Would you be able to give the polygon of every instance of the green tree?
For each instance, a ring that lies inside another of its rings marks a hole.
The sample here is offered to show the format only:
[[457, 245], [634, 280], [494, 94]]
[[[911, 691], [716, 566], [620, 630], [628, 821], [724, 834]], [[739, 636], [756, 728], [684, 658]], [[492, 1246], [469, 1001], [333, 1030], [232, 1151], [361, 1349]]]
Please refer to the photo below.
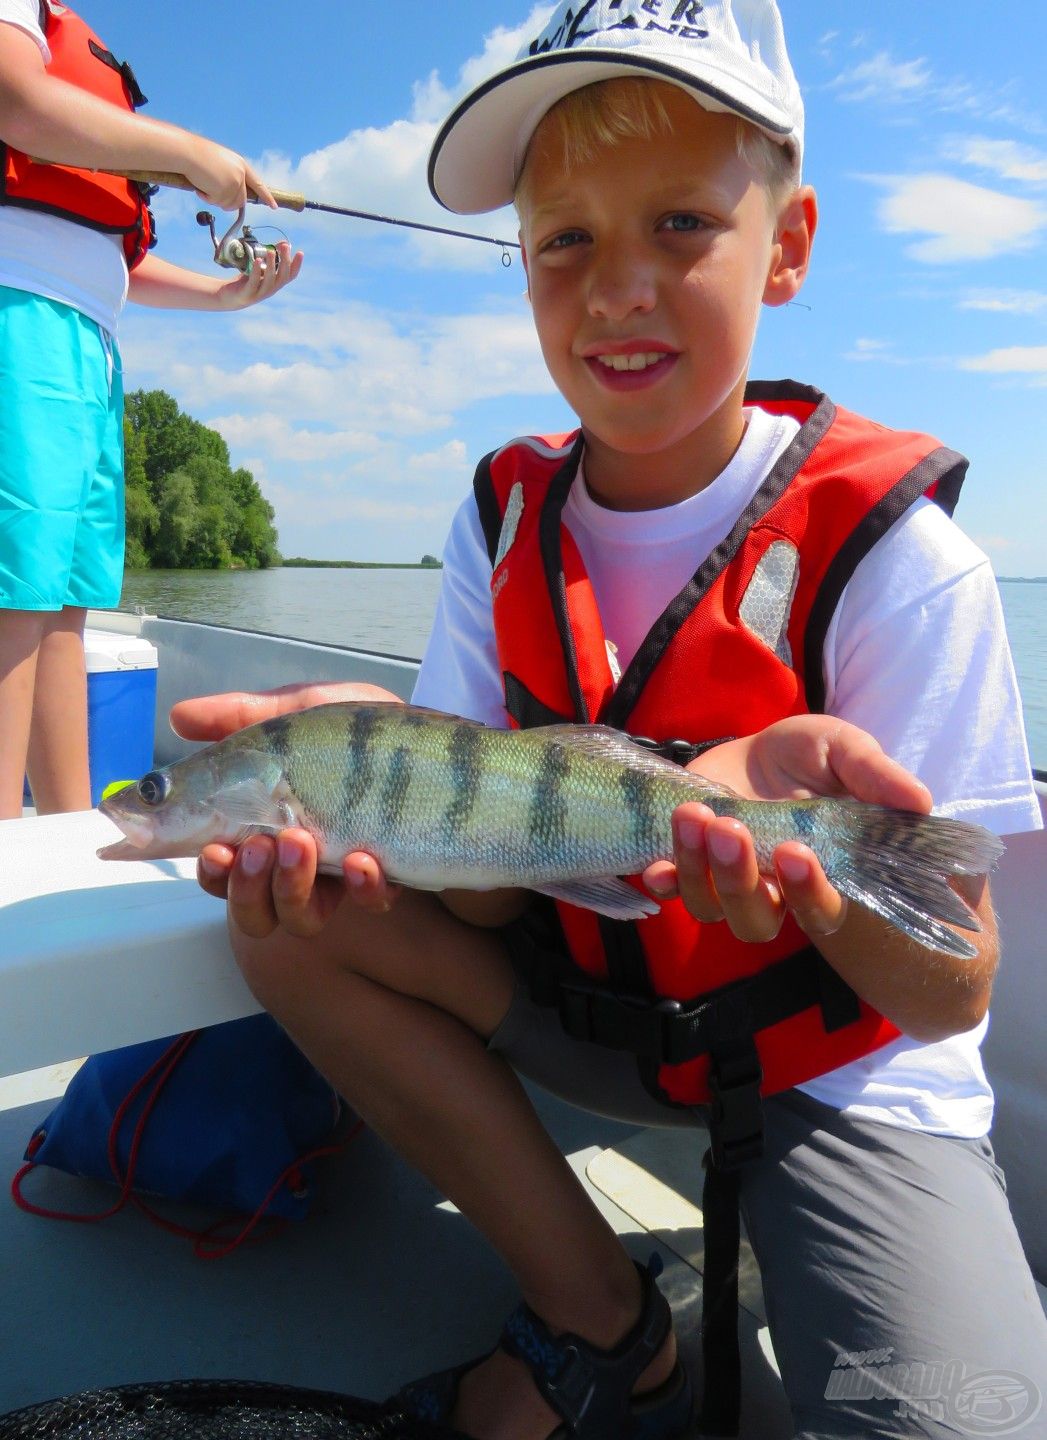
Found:
[[195, 543], [200, 527], [200, 511], [192, 478], [185, 470], [177, 470], [165, 478], [158, 506], [158, 526], [152, 549], [153, 564], [161, 568], [206, 568], [198, 565]]
[[158, 524], [158, 512], [152, 497], [145, 465], [144, 442], [125, 416], [124, 428], [125, 519], [126, 523], [126, 565], [133, 569], [147, 568], [150, 563], [150, 545]]
[[281, 563], [273, 512], [248, 469], [231, 469], [228, 446], [220, 434], [181, 411], [173, 398], [164, 391], [139, 391], [125, 397], [125, 462], [127, 503], [128, 565], [181, 568], [263, 567]]

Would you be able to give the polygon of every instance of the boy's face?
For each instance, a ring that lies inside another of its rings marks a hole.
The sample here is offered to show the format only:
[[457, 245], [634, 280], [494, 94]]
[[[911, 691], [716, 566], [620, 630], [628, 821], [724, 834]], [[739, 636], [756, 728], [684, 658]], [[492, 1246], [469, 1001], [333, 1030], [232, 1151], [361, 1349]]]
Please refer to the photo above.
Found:
[[[673, 502], [683, 476], [698, 478], [682, 493], [693, 493], [717, 475], [742, 438], [742, 392], [762, 301], [781, 303], [768, 280], [782, 259], [768, 189], [749, 161], [738, 154], [735, 120], [703, 110], [677, 87], [661, 87], [673, 130], [670, 135], [620, 140], [564, 173], [559, 141], [540, 126], [530, 150], [522, 235], [534, 319], [548, 371], [586, 429], [588, 483], [606, 503], [632, 509], [628, 477], [636, 476], [639, 507]], [[601, 487], [602, 475], [627, 478], [626, 489]]]

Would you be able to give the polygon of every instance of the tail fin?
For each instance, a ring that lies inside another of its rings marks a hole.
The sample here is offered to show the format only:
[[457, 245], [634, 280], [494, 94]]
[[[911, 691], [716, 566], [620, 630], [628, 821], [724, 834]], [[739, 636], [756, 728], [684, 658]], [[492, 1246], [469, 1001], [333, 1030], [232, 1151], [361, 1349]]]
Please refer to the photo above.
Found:
[[974, 946], [949, 928], [950, 923], [975, 932], [981, 929], [977, 917], [949, 884], [947, 876], [988, 874], [1004, 850], [1001, 840], [983, 827], [962, 821], [858, 804], [844, 807], [842, 819], [833, 836], [838, 850], [826, 872], [833, 883], [844, 895], [878, 914], [918, 942], [930, 948], [968, 959], [977, 955]]

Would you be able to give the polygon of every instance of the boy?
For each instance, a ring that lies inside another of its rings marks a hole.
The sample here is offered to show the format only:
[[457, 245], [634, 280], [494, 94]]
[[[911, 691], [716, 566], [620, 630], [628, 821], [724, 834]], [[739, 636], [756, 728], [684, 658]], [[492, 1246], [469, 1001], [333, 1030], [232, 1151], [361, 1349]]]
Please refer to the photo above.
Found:
[[[834, 792], [925, 811], [932, 800], [1007, 833], [1038, 824], [998, 601], [986, 562], [930, 498], [954, 499], [965, 462], [927, 437], [889, 433], [796, 385], [745, 387], [759, 307], [792, 300], [805, 277], [817, 216], [814, 192], [800, 184], [803, 112], [772, 0], [604, 0], [560, 9], [519, 60], [464, 99], [437, 136], [429, 168], [434, 194], [459, 212], [517, 202], [533, 317], [549, 370], [582, 422], [576, 438], [514, 441], [483, 462], [449, 539], [439, 611], [413, 699], [502, 726], [600, 718], [755, 798]], [[739, 1197], [761, 1270], [775, 1350], [800, 1437], [962, 1434], [957, 1415], [830, 1385], [840, 1352], [889, 1350], [895, 1363], [1018, 1371], [1036, 1394], [1047, 1385], [1047, 1332], [987, 1141], [992, 1099], [978, 1056], [998, 949], [987, 880], [972, 876], [963, 892], [983, 924], [969, 963], [924, 950], [838, 896], [805, 845], [779, 846], [773, 883], [762, 878], [745, 828], [687, 804], [675, 814], [676, 863], [651, 866], [643, 880], [655, 895], [680, 899], [637, 927], [607, 925], [573, 906], [537, 907], [527, 895], [396, 892], [369, 855], [348, 857], [345, 888], [315, 885], [315, 845], [303, 830], [203, 852], [200, 883], [228, 901], [233, 946], [250, 986], [357, 1110], [475, 1222], [511, 1267], [525, 1298], [493, 1354], [407, 1387], [397, 1403], [484, 1440], [682, 1435], [690, 1402], [664, 1305], [649, 1273], [635, 1270], [537, 1124], [514, 1070], [572, 1101], [638, 1124], [712, 1125], [712, 1198]], [[257, 718], [371, 688], [308, 687], [271, 694], [184, 702], [171, 717], [183, 735], [212, 739]], [[725, 1434], [732, 1426], [731, 1353], [716, 1307], [731, 1290], [706, 1276], [706, 1430]], [[722, 1258], [707, 1205], [708, 1263]]]
[[208, 203], [236, 211], [250, 190], [273, 204], [265, 185], [242, 157], [198, 135], [135, 114], [144, 99], [128, 66], [121, 66], [73, 10], [47, 0], [0, 0], [0, 386], [4, 399], [0, 422], [0, 819], [20, 816], [27, 761], [36, 809], [41, 813], [90, 808], [82, 634], [87, 606], [112, 607], [120, 601], [124, 545], [122, 372], [114, 335], [125, 297], [149, 306], [234, 311], [267, 299], [297, 276], [302, 259], [283, 244], [278, 260], [235, 279], [193, 273], [160, 259], [151, 250], [151, 217], [137, 185], [95, 171], [181, 172]]

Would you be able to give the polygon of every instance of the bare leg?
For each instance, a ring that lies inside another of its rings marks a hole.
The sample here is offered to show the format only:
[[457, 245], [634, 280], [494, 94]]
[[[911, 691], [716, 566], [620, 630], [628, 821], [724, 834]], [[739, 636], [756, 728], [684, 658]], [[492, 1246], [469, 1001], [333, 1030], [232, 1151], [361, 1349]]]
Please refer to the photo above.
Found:
[[[528, 1303], [553, 1329], [574, 1331], [603, 1349], [614, 1345], [635, 1322], [640, 1306], [639, 1282], [632, 1261], [540, 1124], [514, 1072], [484, 1045], [507, 1011], [513, 988], [512, 972], [497, 935], [459, 923], [431, 896], [406, 890], [388, 915], [376, 915], [344, 903], [319, 938], [296, 942], [281, 931], [261, 942], [234, 932], [234, 946], [250, 987], [365, 1120], [449, 1197], [491, 1242], [512, 1270]], [[468, 1433], [489, 1440], [544, 1440], [557, 1423], [517, 1361], [498, 1353], [464, 1380], [455, 1424]], [[648, 1390], [668, 1377], [675, 1361], [671, 1338], [637, 1387]]]
[[28, 755], [28, 769], [36, 810], [43, 814], [87, 809], [91, 806], [87, 735], [87, 693], [83, 641], [86, 612], [83, 608], [68, 607], [45, 615], [38, 657]]
[[23, 780], [25, 774], [39, 649], [47, 613], [0, 609], [0, 819], [19, 818], [22, 813]]

